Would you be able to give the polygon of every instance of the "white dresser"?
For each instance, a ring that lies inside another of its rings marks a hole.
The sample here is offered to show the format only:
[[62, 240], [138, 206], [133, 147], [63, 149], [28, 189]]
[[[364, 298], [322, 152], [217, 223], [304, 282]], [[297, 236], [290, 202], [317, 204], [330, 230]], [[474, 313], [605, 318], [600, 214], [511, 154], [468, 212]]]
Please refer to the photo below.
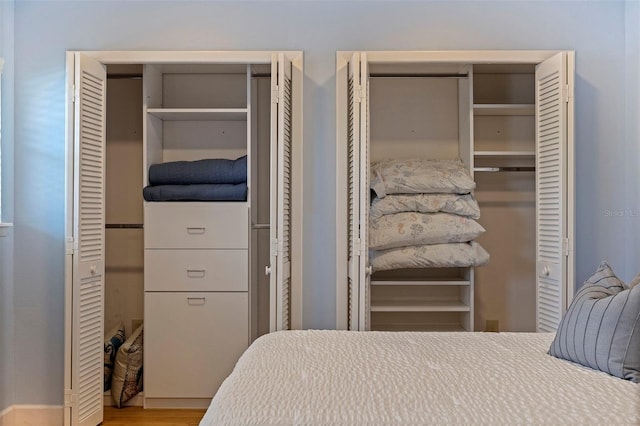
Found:
[[145, 214], [145, 398], [147, 407], [164, 406], [167, 402], [172, 406], [198, 406], [206, 403], [231, 371], [236, 361], [249, 344], [248, 209], [245, 202], [169, 203], [147, 203]]

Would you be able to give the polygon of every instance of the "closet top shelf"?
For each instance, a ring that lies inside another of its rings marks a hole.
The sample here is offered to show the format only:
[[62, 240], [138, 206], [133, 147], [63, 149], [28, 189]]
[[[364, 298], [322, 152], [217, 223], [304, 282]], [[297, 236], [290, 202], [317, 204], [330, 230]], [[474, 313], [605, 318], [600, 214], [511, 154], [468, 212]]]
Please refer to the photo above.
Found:
[[535, 157], [535, 151], [519, 151], [503, 150], [501, 151], [474, 151], [474, 156], [477, 157]]
[[474, 104], [474, 114], [479, 116], [482, 115], [492, 115], [496, 116], [503, 115], [511, 115], [516, 116], [518, 115], [531, 116], [535, 115], [535, 104]]
[[147, 113], [162, 120], [181, 121], [247, 121], [247, 108], [148, 108]]

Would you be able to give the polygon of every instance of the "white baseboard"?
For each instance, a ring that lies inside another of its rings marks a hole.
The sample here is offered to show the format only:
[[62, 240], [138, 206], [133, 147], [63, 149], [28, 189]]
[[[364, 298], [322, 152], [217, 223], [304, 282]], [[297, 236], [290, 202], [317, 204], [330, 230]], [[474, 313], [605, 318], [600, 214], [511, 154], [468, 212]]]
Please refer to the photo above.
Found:
[[[134, 406], [143, 407], [144, 399], [144, 392], [140, 392], [124, 404], [124, 406]], [[111, 390], [104, 392], [103, 401], [103, 406], [105, 407], [110, 406], [114, 406], [111, 396]]]
[[14, 405], [4, 410], [0, 413], [0, 426], [59, 426], [63, 425], [63, 406], [39, 405]]
[[1, 413], [0, 411], [0, 426], [14, 426], [15, 422], [15, 411], [13, 406], [10, 406], [2, 411]]

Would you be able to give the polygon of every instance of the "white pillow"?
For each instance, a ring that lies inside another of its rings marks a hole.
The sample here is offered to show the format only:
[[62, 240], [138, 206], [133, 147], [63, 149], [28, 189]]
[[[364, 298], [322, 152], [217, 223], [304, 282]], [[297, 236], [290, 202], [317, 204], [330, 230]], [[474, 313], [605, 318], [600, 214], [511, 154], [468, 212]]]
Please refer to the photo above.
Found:
[[369, 232], [369, 249], [381, 250], [411, 245], [420, 245], [450, 243], [467, 242], [473, 240], [486, 230], [473, 219], [448, 213], [425, 213], [406, 212], [386, 215], [370, 221]]
[[371, 165], [371, 180], [370, 185], [380, 199], [390, 194], [407, 193], [450, 193], [463, 194], [470, 193], [475, 187], [475, 183], [471, 177], [469, 171], [459, 159], [452, 160], [415, 159], [400, 160], [388, 159], [375, 162]]
[[373, 250], [370, 251], [370, 260], [373, 271], [377, 271], [410, 268], [453, 267], [483, 266], [489, 262], [489, 254], [477, 243], [473, 241], [469, 243], [461, 243], [441, 244], [417, 246], [410, 246], [379, 251]]
[[375, 197], [372, 201], [369, 213], [369, 217], [375, 219], [388, 214], [407, 212], [434, 213], [439, 212], [450, 213], [468, 217], [479, 220], [480, 214], [479, 204], [471, 194], [446, 194], [438, 193], [436, 194], [394, 194], [381, 198]]

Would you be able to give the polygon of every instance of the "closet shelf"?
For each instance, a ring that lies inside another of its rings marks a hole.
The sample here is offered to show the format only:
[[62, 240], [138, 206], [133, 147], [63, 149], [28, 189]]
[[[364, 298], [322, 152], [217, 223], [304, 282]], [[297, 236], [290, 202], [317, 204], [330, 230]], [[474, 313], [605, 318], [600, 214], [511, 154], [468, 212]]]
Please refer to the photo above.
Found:
[[500, 166], [498, 167], [475, 167], [473, 172], [531, 172], [535, 172], [535, 167], [525, 166]]
[[471, 281], [465, 280], [455, 280], [431, 280], [427, 281], [407, 280], [400, 281], [382, 280], [373, 280], [369, 283], [373, 286], [469, 286]]
[[147, 113], [162, 120], [179, 121], [247, 121], [247, 108], [148, 108]]
[[516, 157], [520, 157], [524, 158], [535, 157], [535, 151], [520, 151], [503, 150], [499, 151], [474, 151], [474, 156], [477, 157], [511, 157], [509, 158]]
[[405, 300], [399, 299], [395, 300], [373, 301], [371, 303], [371, 312], [470, 312], [470, 307], [462, 302], [457, 300], [422, 300], [414, 298], [409, 300]]
[[473, 108], [475, 116], [531, 116], [535, 115], [535, 104], [474, 104]]
[[440, 324], [438, 323], [412, 324], [394, 323], [392, 324], [375, 324], [372, 326], [372, 330], [381, 331], [427, 331], [450, 332], [461, 332], [468, 331], [460, 324]]

